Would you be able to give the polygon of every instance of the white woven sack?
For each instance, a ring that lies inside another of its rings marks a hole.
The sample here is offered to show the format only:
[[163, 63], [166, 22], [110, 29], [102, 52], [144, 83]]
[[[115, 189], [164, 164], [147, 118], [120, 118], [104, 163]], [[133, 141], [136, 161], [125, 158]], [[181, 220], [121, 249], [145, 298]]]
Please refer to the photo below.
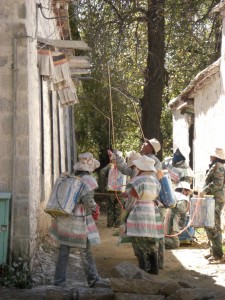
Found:
[[56, 181], [47, 204], [46, 207], [45, 212], [49, 213], [51, 216], [55, 217], [61, 215], [71, 215], [73, 211], [74, 207], [82, 193], [84, 187], [79, 177], [71, 175], [61, 175]]

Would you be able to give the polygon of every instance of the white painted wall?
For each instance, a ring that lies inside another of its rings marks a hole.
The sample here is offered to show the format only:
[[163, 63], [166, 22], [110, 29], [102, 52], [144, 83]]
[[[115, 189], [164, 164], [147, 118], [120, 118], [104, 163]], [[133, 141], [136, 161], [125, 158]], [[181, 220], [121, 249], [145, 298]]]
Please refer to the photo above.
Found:
[[195, 125], [194, 156], [194, 168], [196, 179], [195, 186], [202, 186], [204, 180], [204, 176], [210, 162], [210, 154], [215, 147], [225, 147], [225, 132], [224, 128], [225, 124], [225, 120], [224, 116], [225, 110], [225, 103], [224, 99], [221, 95], [221, 78], [218, 72], [213, 81], [198, 92], [195, 96], [194, 104], [195, 118]]
[[[173, 146], [185, 145], [188, 146], [189, 144], [189, 134], [190, 120], [188, 115], [186, 114], [182, 114], [178, 111], [174, 111], [173, 118]], [[189, 163], [189, 161], [186, 162]]]

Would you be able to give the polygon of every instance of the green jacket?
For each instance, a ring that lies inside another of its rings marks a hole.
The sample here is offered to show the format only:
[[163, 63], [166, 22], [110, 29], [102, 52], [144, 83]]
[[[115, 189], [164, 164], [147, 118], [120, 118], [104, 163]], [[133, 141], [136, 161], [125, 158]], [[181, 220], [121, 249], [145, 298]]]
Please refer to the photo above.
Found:
[[206, 175], [205, 182], [203, 188], [203, 192], [208, 195], [213, 195], [216, 202], [224, 202], [225, 198], [224, 190], [225, 170], [225, 166], [221, 162], [215, 161], [211, 166]]

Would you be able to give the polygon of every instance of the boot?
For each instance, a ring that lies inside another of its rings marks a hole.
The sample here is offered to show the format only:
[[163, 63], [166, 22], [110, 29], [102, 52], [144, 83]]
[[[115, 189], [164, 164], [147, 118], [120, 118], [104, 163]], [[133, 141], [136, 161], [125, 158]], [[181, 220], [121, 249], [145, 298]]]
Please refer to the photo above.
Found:
[[139, 255], [140, 256], [137, 256], [138, 261], [138, 265], [141, 270], [145, 270], [146, 269], [146, 265], [145, 260], [143, 256]]
[[150, 263], [151, 266], [149, 271], [148, 272], [148, 273], [153, 274], [159, 274], [158, 256], [158, 253], [153, 253], [149, 255], [149, 259]]

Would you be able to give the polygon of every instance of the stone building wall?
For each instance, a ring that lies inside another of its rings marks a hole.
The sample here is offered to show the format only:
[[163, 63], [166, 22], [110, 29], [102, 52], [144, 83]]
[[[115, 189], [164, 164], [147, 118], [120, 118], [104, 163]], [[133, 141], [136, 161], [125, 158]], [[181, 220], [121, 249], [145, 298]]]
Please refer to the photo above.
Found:
[[[43, 211], [55, 179], [58, 175], [60, 170], [65, 171], [66, 167], [65, 162], [66, 156], [64, 135], [65, 127], [65, 116], [64, 109], [59, 105], [57, 94], [53, 91], [51, 96], [46, 82], [41, 82], [37, 65], [37, 51], [39, 47], [36, 36], [55, 39], [59, 38], [55, 20], [46, 20], [36, 5], [36, 1], [16, 0], [1, 0], [1, 19], [0, 34], [1, 38], [0, 55], [0, 83], [1, 87], [0, 100], [1, 109], [0, 114], [0, 162], [1, 166], [0, 181], [0, 192], [12, 192], [10, 215], [11, 226], [10, 239], [10, 253], [16, 256], [21, 256], [25, 259], [31, 259], [36, 250], [38, 242], [46, 231], [50, 223], [50, 217]], [[43, 7], [48, 7], [51, 2], [47, 0], [41, 0]], [[59, 138], [57, 129], [58, 123], [62, 131]], [[46, 16], [52, 17], [52, 11], [46, 10]], [[43, 91], [43, 108], [41, 104], [41, 95]], [[59, 159], [62, 163], [59, 168]], [[61, 148], [59, 152], [59, 139]], [[54, 118], [51, 124], [51, 117]]]

